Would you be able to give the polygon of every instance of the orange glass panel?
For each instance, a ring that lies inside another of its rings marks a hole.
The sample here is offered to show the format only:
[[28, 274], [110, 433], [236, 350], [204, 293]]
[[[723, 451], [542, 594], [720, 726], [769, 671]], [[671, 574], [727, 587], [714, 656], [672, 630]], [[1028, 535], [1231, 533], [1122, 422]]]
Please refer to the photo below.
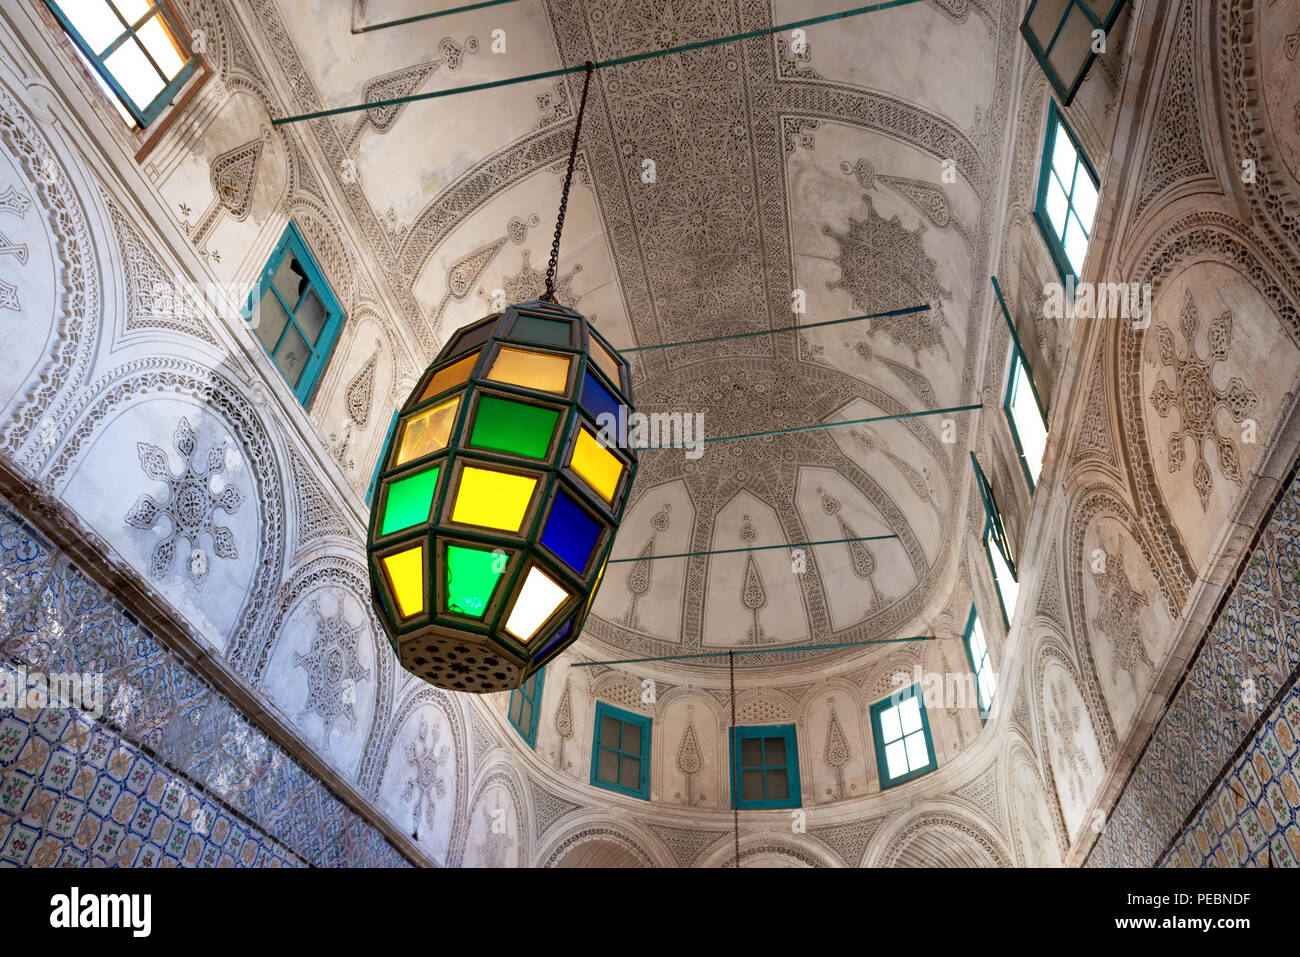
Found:
[[436, 372], [430, 380], [420, 399], [422, 402], [467, 381], [478, 358], [480, 351], [476, 351]]

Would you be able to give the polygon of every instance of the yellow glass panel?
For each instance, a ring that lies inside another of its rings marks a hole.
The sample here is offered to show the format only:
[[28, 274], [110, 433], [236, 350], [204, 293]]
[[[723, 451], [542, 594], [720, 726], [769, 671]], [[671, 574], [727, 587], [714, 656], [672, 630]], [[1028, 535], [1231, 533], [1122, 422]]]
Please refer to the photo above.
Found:
[[496, 356], [488, 376], [492, 380], [559, 394], [566, 394], [570, 359], [561, 356], [503, 347]]
[[509, 633], [525, 642], [529, 642], [560, 605], [569, 597], [569, 593], [540, 569], [534, 566], [530, 570], [505, 626]]
[[382, 559], [389, 583], [403, 617], [409, 617], [424, 611], [425, 604], [423, 544], [388, 556]]
[[595, 490], [610, 503], [617, 490], [623, 469], [623, 464], [615, 455], [601, 445], [594, 435], [583, 426], [577, 436], [569, 464]]
[[467, 381], [478, 358], [480, 352], [476, 350], [469, 355], [436, 372], [429, 382], [421, 397], [421, 402]]
[[464, 467], [451, 517], [454, 522], [517, 532], [522, 524], [537, 483], [536, 478], [480, 468]]
[[400, 465], [440, 450], [447, 446], [461, 397], [457, 396], [407, 420], [403, 424], [396, 465]]
[[591, 592], [588, 599], [584, 613], [589, 613], [592, 604], [603, 579], [603, 575], [607, 566], [608, 560], [608, 555], [603, 563], [595, 581]]

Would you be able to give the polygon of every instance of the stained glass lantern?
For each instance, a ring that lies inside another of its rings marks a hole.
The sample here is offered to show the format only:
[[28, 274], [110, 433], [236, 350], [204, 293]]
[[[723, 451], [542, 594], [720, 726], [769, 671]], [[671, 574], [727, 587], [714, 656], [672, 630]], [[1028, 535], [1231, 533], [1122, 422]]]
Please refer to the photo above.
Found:
[[515, 306], [456, 332], [406, 400], [381, 460], [370, 517], [368, 555], [374, 608], [404, 668], [440, 688], [480, 693], [514, 689], [577, 638], [594, 599], [637, 466], [636, 450], [625, 443], [626, 428], [606, 428], [611, 422], [626, 423], [632, 414], [629, 366], [579, 312], [547, 302], [536, 301]]

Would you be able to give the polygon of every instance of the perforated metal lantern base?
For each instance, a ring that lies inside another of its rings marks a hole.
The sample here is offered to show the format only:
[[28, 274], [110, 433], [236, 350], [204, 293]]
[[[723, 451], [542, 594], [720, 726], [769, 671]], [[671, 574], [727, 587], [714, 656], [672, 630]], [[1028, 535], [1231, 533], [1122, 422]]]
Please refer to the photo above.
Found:
[[578, 312], [546, 302], [520, 304], [458, 331], [401, 407], [398, 423], [383, 452], [372, 505], [367, 549], [374, 608], [404, 668], [438, 687], [479, 693], [514, 689], [577, 638], [598, 587], [637, 466], [636, 450], [622, 445], [631, 411], [629, 367]]

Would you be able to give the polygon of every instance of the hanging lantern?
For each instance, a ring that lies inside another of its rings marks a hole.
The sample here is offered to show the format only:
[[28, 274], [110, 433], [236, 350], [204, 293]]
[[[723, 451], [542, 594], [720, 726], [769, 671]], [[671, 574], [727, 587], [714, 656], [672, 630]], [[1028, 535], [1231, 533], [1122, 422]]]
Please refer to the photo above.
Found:
[[576, 639], [594, 599], [637, 466], [636, 450], [624, 443], [625, 428], [602, 428], [632, 415], [629, 367], [578, 312], [550, 302], [536, 301], [511, 307], [463, 329], [450, 340], [407, 399], [383, 454], [370, 517], [368, 553], [374, 608], [404, 668], [438, 687], [479, 693], [513, 689]]

